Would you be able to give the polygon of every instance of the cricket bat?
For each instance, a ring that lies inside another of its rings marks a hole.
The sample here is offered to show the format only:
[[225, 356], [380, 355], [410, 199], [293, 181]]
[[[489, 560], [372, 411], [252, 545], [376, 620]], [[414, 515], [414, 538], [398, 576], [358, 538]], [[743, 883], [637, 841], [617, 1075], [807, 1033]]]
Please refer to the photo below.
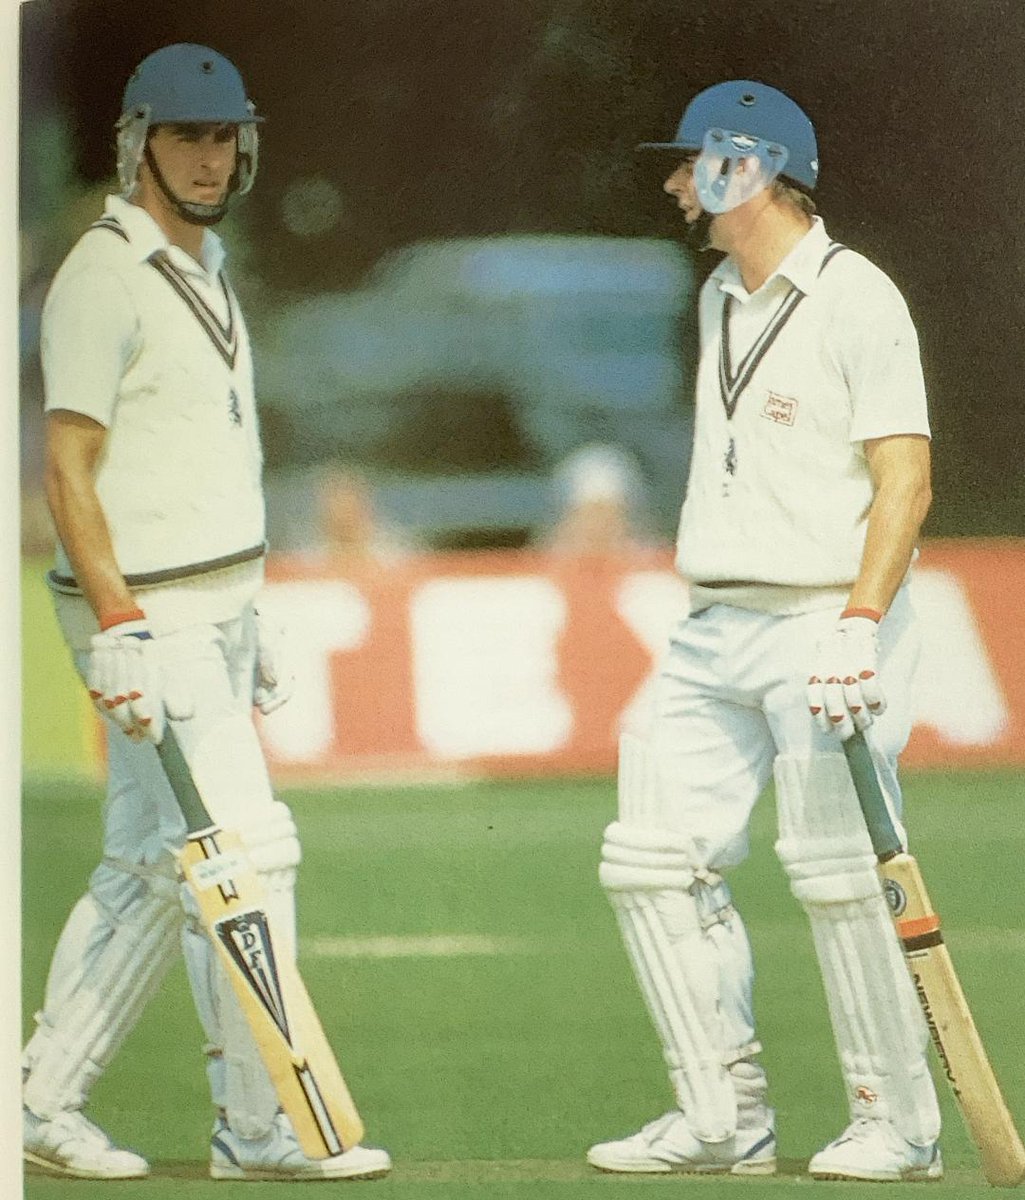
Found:
[[278, 953], [264, 903], [262, 886], [238, 835], [213, 824], [170, 725], [156, 750], [186, 822], [188, 838], [179, 854], [179, 866], [196, 899], [203, 925], [228, 975], [283, 1110], [290, 1119], [303, 1152], [310, 1158], [323, 1158], [341, 1153], [361, 1142], [364, 1127], [292, 956]]
[[938, 1058], [978, 1153], [985, 1178], [992, 1186], [1013, 1187], [1025, 1180], [1025, 1149], [992, 1069], [943, 937], [939, 916], [934, 912], [916, 859], [904, 851], [889, 814], [867, 742], [860, 730], [843, 743], [853, 783], [879, 863], [878, 871]]

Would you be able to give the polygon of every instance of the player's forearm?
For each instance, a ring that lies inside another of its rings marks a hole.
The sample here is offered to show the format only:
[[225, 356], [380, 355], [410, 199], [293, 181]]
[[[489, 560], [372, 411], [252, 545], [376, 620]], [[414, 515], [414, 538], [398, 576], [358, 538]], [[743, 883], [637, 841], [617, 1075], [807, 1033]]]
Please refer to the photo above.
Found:
[[859, 574], [850, 592], [848, 603], [849, 609], [866, 609], [885, 614], [905, 577], [918, 541], [921, 527], [931, 503], [931, 490], [927, 478], [909, 478], [885, 482], [877, 489], [869, 514], [866, 539]]
[[50, 461], [47, 465], [45, 480], [47, 497], [57, 534], [66, 552], [77, 582], [101, 624], [109, 622], [110, 618], [133, 610], [137, 606], [116, 562], [108, 526], [91, 479], [63, 469], [60, 463]]

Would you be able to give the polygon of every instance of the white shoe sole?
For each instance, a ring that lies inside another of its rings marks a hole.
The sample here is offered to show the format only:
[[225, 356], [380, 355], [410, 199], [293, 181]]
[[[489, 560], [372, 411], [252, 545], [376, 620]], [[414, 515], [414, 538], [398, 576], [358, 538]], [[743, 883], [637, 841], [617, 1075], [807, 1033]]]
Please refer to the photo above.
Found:
[[930, 1166], [922, 1168], [908, 1168], [900, 1172], [874, 1171], [870, 1169], [822, 1170], [808, 1171], [811, 1178], [824, 1181], [884, 1182], [940, 1182], [943, 1177], [942, 1169], [938, 1170]]
[[731, 1175], [772, 1175], [776, 1173], [777, 1166], [775, 1158], [752, 1161], [742, 1160], [733, 1164], [706, 1164], [668, 1163], [661, 1160], [650, 1160], [646, 1162], [607, 1159], [602, 1161], [588, 1154], [587, 1161], [592, 1167], [605, 1173], [640, 1174]]
[[147, 1178], [149, 1174], [149, 1167], [117, 1172], [99, 1169], [76, 1168], [42, 1157], [26, 1150], [23, 1154], [24, 1161], [50, 1174], [63, 1177], [93, 1180], [105, 1180], [114, 1181]]
[[356, 1167], [347, 1169], [339, 1168], [323, 1171], [305, 1169], [293, 1171], [274, 1169], [243, 1168], [230, 1165], [210, 1165], [210, 1178], [217, 1181], [254, 1182], [311, 1182], [339, 1180], [371, 1180], [386, 1177], [391, 1170], [391, 1166], [368, 1169]]

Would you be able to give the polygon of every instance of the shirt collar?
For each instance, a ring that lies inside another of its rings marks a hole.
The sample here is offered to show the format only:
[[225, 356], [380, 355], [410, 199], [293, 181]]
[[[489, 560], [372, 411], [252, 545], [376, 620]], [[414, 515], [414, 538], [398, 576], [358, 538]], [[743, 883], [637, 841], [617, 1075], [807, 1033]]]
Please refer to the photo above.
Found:
[[[806, 295], [814, 290], [825, 253], [831, 243], [821, 217], [815, 216], [811, 227], [785, 257], [759, 290], [768, 289], [775, 285], [777, 280], [783, 279]], [[720, 290], [744, 299], [748, 296], [737, 267], [731, 258], [727, 257], [712, 271], [712, 278], [716, 279]]]
[[166, 235], [150, 214], [143, 208], [115, 195], [106, 197], [105, 214], [115, 217], [128, 235], [129, 243], [139, 262], [145, 261], [158, 251], [162, 251], [169, 256], [177, 267], [191, 273], [204, 273], [211, 277], [217, 277], [225, 258], [225, 250], [221, 239], [210, 229], [204, 229], [199, 263], [179, 247], [170, 245]]

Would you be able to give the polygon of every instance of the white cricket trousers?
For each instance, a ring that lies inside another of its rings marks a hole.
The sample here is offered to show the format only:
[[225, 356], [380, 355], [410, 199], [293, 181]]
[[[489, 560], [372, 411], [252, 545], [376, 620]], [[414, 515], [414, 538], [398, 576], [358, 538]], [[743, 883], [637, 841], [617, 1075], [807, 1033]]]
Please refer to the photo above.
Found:
[[[754, 804], [771, 777], [776, 754], [809, 755], [840, 750], [838, 737], [820, 730], [807, 709], [806, 681], [815, 668], [815, 646], [836, 624], [840, 612], [833, 608], [797, 615], [772, 615], [718, 604], [682, 619], [673, 630], [657, 683], [654, 712], [648, 738], [661, 777], [660, 821], [665, 827], [690, 834], [705, 866], [717, 869], [738, 865], [748, 855], [748, 824]], [[898, 814], [901, 806], [895, 766], [911, 730], [911, 682], [918, 656], [919, 641], [908, 590], [902, 587], [879, 629], [879, 673], [888, 708], [873, 724], [869, 734], [883, 785]]]

